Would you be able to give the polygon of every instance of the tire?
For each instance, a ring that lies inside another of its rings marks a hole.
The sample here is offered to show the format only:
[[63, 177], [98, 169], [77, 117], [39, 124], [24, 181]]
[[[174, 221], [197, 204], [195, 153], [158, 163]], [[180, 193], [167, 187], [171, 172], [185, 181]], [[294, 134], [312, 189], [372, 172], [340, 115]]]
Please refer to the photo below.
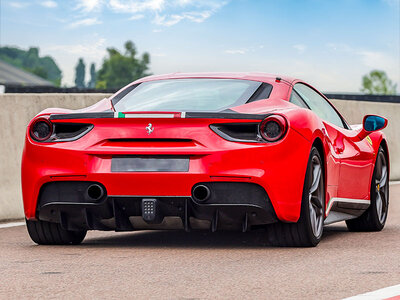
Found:
[[322, 237], [325, 207], [325, 189], [324, 168], [323, 161], [317, 149], [313, 147], [310, 152], [305, 179], [304, 183], [300, 217], [297, 223], [287, 223], [279, 222], [267, 226], [267, 236], [269, 244], [273, 246], [304, 247], [315, 247], [320, 241]]
[[87, 232], [86, 230], [78, 231], [71, 231], [63, 229], [60, 224], [43, 221], [36, 221], [26, 220], [27, 229], [30, 237], [36, 243], [40, 245], [77, 245], [81, 243], [85, 237]]
[[389, 204], [389, 168], [386, 154], [383, 148], [380, 147], [377, 155], [371, 183], [370, 193], [371, 197], [371, 202], [369, 207], [360, 217], [346, 221], [346, 224], [349, 230], [353, 232], [362, 231], [381, 231], [385, 225], [387, 217]]

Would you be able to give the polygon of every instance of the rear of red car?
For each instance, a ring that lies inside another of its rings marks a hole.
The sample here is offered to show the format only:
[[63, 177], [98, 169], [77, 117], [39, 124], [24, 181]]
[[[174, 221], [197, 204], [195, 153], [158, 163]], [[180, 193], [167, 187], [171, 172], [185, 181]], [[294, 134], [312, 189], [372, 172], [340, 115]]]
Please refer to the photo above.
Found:
[[[276, 200], [290, 193], [293, 197], [296, 192], [287, 190], [285, 181], [297, 180], [296, 172], [286, 173], [296, 155], [288, 148], [286, 143], [301, 145], [304, 141], [299, 134], [289, 129], [283, 141], [275, 143], [230, 141], [225, 138], [255, 135], [263, 116], [251, 116], [247, 119], [195, 118], [143, 118], [114, 118], [114, 113], [105, 113], [102, 117], [92, 118], [89, 113], [85, 119], [69, 119], [68, 115], [52, 115], [49, 120], [54, 126], [63, 129], [73, 125], [88, 128], [88, 133], [74, 141], [56, 142], [37, 142], [28, 134], [23, 158], [22, 177], [26, 218], [37, 218], [51, 222], [64, 222], [65, 228], [71, 229], [75, 228], [128, 230], [150, 228], [149, 224], [161, 224], [165, 217], [178, 217], [182, 223], [174, 222], [175, 226], [193, 226], [221, 228], [228, 227], [245, 228], [250, 225], [268, 224], [277, 220], [276, 213], [288, 220], [296, 220], [295, 201], [275, 202], [275, 209], [271, 203], [270, 195], [281, 194]], [[148, 134], [149, 123], [153, 131]], [[284, 162], [279, 158], [286, 156]]]
[[[63, 230], [114, 230], [118, 231], [142, 229], [207, 229], [214, 230], [225, 229], [246, 230], [253, 226], [269, 224], [278, 221], [296, 222], [299, 218], [303, 184], [307, 160], [298, 158], [309, 155], [310, 142], [290, 127], [290, 121], [284, 114], [277, 112], [268, 112], [268, 100], [261, 98], [255, 101], [264, 101], [266, 113], [246, 114], [236, 112], [228, 108], [242, 103], [225, 103], [228, 107], [206, 111], [196, 102], [198, 111], [182, 112], [186, 107], [176, 111], [151, 109], [144, 111], [153, 100], [146, 100], [145, 105], [134, 102], [134, 107], [118, 107], [118, 102], [131, 92], [122, 91], [113, 101], [114, 110], [89, 113], [53, 114], [38, 116], [28, 125], [22, 164], [22, 181], [25, 212], [27, 219], [59, 224]], [[259, 97], [266, 97], [265, 88], [271, 93], [272, 86], [257, 81], [249, 97], [238, 88], [238, 94], [250, 98], [259, 93]], [[226, 92], [222, 89], [216, 89], [220, 95]], [[165, 101], [157, 101], [156, 105], [164, 105]], [[198, 99], [209, 99], [209, 94]], [[176, 101], [174, 108], [181, 103]]]

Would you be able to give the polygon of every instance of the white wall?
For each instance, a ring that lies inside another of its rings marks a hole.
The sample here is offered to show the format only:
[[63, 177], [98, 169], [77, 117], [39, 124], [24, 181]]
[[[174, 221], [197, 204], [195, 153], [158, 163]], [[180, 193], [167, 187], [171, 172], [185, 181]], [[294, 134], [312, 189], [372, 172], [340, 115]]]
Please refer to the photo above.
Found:
[[[0, 220], [14, 219], [23, 217], [23, 213], [20, 180], [20, 165], [25, 132], [29, 120], [42, 110], [49, 107], [58, 107], [74, 109], [81, 108], [91, 105], [108, 95], [104, 94], [2, 94], [0, 97], [0, 103], [1, 107], [0, 112]], [[390, 155], [391, 155], [391, 179], [400, 179], [400, 143], [399, 139], [400, 135], [400, 104], [335, 100], [334, 103], [343, 114], [348, 121], [353, 124], [361, 123], [363, 116], [369, 113], [382, 115], [389, 119], [389, 124], [385, 132], [388, 138]]]

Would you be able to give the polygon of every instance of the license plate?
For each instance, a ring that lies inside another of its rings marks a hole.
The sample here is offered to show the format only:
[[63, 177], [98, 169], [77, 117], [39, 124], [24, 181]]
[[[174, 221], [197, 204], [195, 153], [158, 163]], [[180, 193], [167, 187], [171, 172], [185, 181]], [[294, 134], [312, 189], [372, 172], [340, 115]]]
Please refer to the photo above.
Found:
[[147, 157], [149, 156], [131, 156], [127, 157], [112, 157], [111, 170], [113, 172], [188, 172], [189, 168], [189, 157], [165, 156]]

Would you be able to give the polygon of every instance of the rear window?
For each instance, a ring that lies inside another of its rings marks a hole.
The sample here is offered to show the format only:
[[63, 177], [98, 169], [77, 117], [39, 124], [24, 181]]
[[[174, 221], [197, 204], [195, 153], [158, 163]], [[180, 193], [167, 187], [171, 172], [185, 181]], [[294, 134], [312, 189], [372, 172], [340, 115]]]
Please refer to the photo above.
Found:
[[259, 100], [253, 98], [262, 96], [262, 100], [268, 97], [272, 89], [271, 85], [257, 81], [228, 79], [204, 79], [171, 79], [145, 82], [131, 87], [116, 95], [113, 99], [113, 103], [116, 111], [126, 112], [127, 111], [221, 111], [225, 109], [243, 104], [249, 101]]

